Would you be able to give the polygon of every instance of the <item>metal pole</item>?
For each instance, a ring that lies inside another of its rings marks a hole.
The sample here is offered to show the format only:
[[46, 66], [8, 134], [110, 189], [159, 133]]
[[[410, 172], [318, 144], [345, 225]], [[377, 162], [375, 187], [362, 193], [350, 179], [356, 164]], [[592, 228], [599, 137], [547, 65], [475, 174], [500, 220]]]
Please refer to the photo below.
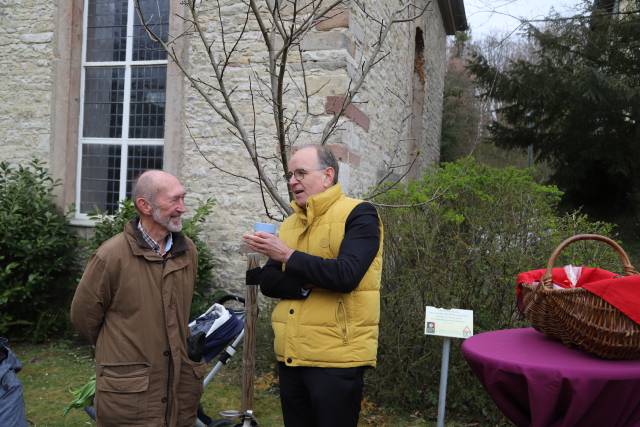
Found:
[[445, 410], [446, 402], [446, 394], [448, 375], [449, 355], [450, 353], [451, 339], [445, 336], [443, 344], [440, 381], [438, 406], [437, 427], [444, 427]]
[[226, 364], [229, 358], [231, 358], [235, 353], [238, 346], [243, 339], [244, 335], [244, 328], [232, 343], [230, 345], [229, 344], [221, 355], [218, 361], [212, 370], [208, 374], [205, 378], [203, 382], [203, 386], [206, 387], [211, 381], [217, 373], [221, 370], [222, 366]]

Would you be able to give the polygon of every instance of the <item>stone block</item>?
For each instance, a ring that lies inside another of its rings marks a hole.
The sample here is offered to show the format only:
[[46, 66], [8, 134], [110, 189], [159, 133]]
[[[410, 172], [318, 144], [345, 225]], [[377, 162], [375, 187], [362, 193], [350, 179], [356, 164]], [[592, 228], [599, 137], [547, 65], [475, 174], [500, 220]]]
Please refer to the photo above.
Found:
[[338, 178], [343, 190], [347, 194], [352, 194], [351, 187], [351, 168], [349, 164], [340, 162], [339, 169], [340, 169]]
[[311, 32], [304, 37], [301, 42], [301, 47], [303, 51], [332, 50], [345, 50], [353, 57], [355, 53], [355, 46], [349, 36], [344, 32], [332, 31], [330, 32]]
[[348, 83], [344, 75], [323, 75], [319, 76], [307, 76], [307, 88], [309, 93], [315, 95], [338, 95], [343, 93], [346, 91]]
[[[343, 115], [351, 120], [367, 131], [369, 130], [370, 121], [366, 114], [363, 112], [353, 104], [349, 104], [346, 108]], [[325, 105], [325, 114], [335, 114], [340, 111], [345, 98], [342, 96], [328, 96]]]
[[328, 13], [326, 17], [320, 19], [318, 23], [315, 28], [320, 31], [326, 31], [330, 30], [334, 28], [348, 28], [350, 19], [350, 12], [348, 9], [340, 8], [336, 8]]
[[352, 36], [354, 41], [359, 44], [363, 43], [365, 38], [364, 31], [362, 27], [356, 20], [350, 18], [349, 23], [349, 30]]
[[27, 43], [32, 44], [48, 43], [52, 41], [53, 36], [53, 32], [44, 32], [46, 33], [26, 34], [22, 35], [20, 38], [21, 41]]
[[351, 166], [357, 168], [360, 164], [360, 156], [352, 152], [347, 145], [338, 143], [339, 144], [327, 144], [327, 146], [332, 152], [338, 161], [349, 164]]

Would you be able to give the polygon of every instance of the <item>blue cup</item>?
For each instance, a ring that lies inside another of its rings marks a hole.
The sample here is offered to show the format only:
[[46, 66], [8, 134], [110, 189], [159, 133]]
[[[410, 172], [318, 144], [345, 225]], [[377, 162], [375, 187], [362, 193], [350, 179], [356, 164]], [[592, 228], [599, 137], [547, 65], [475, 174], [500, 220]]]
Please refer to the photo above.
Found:
[[276, 225], [274, 224], [257, 222], [259, 223], [255, 223], [254, 227], [254, 231], [257, 232], [259, 231], [268, 233], [276, 235]]

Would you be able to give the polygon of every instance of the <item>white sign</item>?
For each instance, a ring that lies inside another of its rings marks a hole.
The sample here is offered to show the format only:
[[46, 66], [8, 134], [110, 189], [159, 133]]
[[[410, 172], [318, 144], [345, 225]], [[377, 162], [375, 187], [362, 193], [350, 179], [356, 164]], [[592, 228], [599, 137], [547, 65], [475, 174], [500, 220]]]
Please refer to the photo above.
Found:
[[432, 335], [459, 338], [470, 338], [473, 334], [473, 311], [461, 309], [448, 309], [426, 306], [425, 317], [425, 335]]

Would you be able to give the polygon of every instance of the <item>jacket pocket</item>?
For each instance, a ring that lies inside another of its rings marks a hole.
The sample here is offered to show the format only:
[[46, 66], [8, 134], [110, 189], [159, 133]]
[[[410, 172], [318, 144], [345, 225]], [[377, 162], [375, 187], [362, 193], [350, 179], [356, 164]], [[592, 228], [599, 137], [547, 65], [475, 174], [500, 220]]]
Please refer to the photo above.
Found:
[[96, 386], [96, 414], [98, 418], [106, 422], [115, 421], [122, 423], [139, 423], [144, 417], [147, 407], [149, 383], [149, 377], [151, 366], [147, 363], [115, 363], [111, 364], [101, 364], [97, 365]]
[[183, 360], [180, 370], [180, 377], [176, 395], [178, 400], [178, 422], [179, 426], [190, 427], [194, 425], [196, 417], [198, 405], [203, 391], [203, 380], [208, 371], [208, 365], [203, 362], [195, 362], [188, 360]]
[[336, 322], [344, 345], [349, 344], [349, 322], [344, 300], [339, 298], [336, 313]]

